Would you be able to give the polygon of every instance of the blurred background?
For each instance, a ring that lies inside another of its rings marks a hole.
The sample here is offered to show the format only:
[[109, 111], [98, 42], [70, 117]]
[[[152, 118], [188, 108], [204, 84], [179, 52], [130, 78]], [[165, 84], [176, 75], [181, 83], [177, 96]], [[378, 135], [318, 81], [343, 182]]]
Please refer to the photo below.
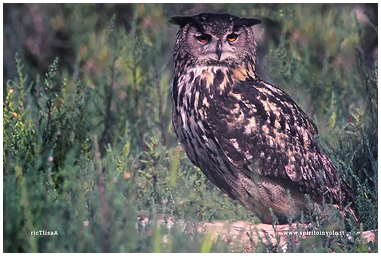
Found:
[[[35, 68], [34, 72], [45, 72], [56, 56], [60, 56], [60, 65], [72, 71], [81, 49], [91, 42], [88, 38], [91, 34], [100, 34], [115, 13], [115, 28], [124, 30], [129, 33], [136, 29], [153, 44], [159, 31], [161, 37], [160, 48], [160, 56], [156, 56], [157, 61], [165, 63], [171, 58], [171, 53], [177, 28], [167, 22], [170, 17], [176, 15], [193, 15], [203, 12], [228, 12], [234, 15], [246, 17], [256, 17], [262, 19], [263, 23], [255, 28], [256, 35], [259, 43], [259, 53], [262, 57], [268, 50], [268, 45], [274, 42], [278, 44], [282, 36], [287, 37], [289, 45], [295, 49], [304, 48], [308, 45], [318, 52], [312, 61], [322, 64], [326, 55], [330, 55], [330, 61], [346, 68], [356, 68], [355, 48], [361, 50], [368, 64], [372, 66], [378, 57], [378, 37], [375, 29], [378, 25], [378, 4], [232, 4], [227, 3], [215, 4], [192, 3], [176, 4], [85, 4], [81, 5], [71, 4], [4, 4], [4, 81], [13, 77], [16, 73], [13, 59], [16, 52], [23, 56], [28, 66]], [[347, 33], [358, 23], [362, 32], [355, 36]], [[91, 60], [86, 60], [82, 54], [82, 65]], [[138, 24], [137, 28], [132, 24]]]
[[[135, 4], [8, 4], [3, 4], [3, 108], [4, 230], [4, 252], [232, 252], [232, 246], [207, 239], [202, 235], [175, 229], [157, 228], [155, 220], [195, 223], [242, 220], [256, 222], [256, 218], [213, 186], [190, 162], [179, 146], [171, 124], [172, 51], [178, 27], [168, 23], [169, 17], [176, 15], [193, 15], [202, 12], [227, 12], [237, 16], [259, 18], [263, 23], [253, 27], [258, 47], [257, 71], [260, 78], [285, 90], [316, 123], [319, 131], [318, 141], [326, 153], [332, 158], [343, 178], [350, 184], [356, 199], [356, 204], [365, 230], [377, 229], [378, 100], [378, 4], [270, 4], [204, 3], [164, 4], [145, 3]], [[322, 238], [315, 241], [317, 246], [288, 247], [288, 252], [347, 251], [353, 252], [377, 250], [377, 246], [366, 244], [360, 239], [355, 241]], [[59, 230], [59, 237], [30, 236], [30, 230]], [[251, 246], [251, 251], [272, 252], [278, 248], [263, 244]], [[141, 226], [137, 220], [149, 222]], [[321, 220], [317, 225], [330, 224]], [[234, 251], [245, 251], [240, 246]], [[338, 214], [332, 219], [341, 219]]]

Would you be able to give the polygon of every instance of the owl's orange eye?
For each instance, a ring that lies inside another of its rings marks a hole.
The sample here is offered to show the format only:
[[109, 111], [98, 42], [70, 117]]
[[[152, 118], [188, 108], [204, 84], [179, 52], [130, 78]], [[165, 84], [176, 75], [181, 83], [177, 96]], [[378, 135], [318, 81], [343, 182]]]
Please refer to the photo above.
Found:
[[196, 39], [201, 42], [204, 43], [206, 43], [210, 41], [211, 36], [207, 34], [203, 34], [199, 36], [196, 36]]
[[228, 41], [232, 42], [236, 41], [237, 37], [238, 39], [238, 34], [232, 33], [233, 34], [229, 34], [227, 37]]

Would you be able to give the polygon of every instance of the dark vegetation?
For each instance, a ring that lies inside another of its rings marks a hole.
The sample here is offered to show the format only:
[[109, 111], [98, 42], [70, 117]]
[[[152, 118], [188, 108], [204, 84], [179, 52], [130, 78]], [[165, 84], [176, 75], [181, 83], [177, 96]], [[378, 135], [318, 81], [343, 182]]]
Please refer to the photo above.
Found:
[[[378, 229], [378, 143], [378, 112], [377, 11], [377, 5], [333, 4], [44, 4], [4, 4], [3, 113], [3, 251], [8, 252], [229, 252], [233, 249], [221, 239], [213, 240], [206, 234], [184, 231], [180, 224], [169, 230], [166, 225], [155, 225], [157, 219], [190, 225], [217, 220], [243, 220], [255, 223], [257, 218], [224, 195], [208, 181], [200, 171], [192, 165], [177, 143], [171, 124], [171, 109], [172, 49], [177, 28], [168, 23], [169, 16], [218, 11], [230, 12], [235, 15], [262, 18], [263, 25], [255, 27], [259, 48], [259, 74], [261, 78], [286, 90], [314, 120], [319, 129], [319, 143], [336, 164], [342, 176], [352, 187], [362, 225], [357, 228], [350, 220], [345, 231], [353, 237], [320, 237], [286, 248], [290, 252], [378, 252], [377, 242], [368, 242], [360, 238], [361, 231]], [[314, 219], [312, 225], [323, 230], [335, 222], [344, 225], [343, 217], [333, 211], [329, 222], [323, 218]], [[31, 236], [33, 230], [58, 231], [58, 236]], [[253, 251], [278, 251], [269, 244], [253, 244]], [[142, 227], [138, 219], [146, 216], [150, 221]], [[241, 252], [243, 248], [235, 248], [234, 252]]]

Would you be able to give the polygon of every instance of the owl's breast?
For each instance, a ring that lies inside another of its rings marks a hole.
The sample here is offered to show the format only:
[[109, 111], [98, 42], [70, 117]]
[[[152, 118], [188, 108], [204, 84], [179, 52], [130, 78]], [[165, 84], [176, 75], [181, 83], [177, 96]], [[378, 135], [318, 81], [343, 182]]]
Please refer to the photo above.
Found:
[[[226, 191], [229, 191], [225, 178], [235, 179], [235, 171], [227, 167], [232, 166], [215, 137], [213, 131], [209, 125], [209, 118], [208, 113], [214, 98], [223, 96], [229, 89], [231, 82], [223, 69], [214, 68], [200, 69], [195, 68], [190, 70], [185, 74], [176, 78], [174, 82], [173, 95], [175, 103], [173, 109], [173, 125], [183, 147], [192, 162], [201, 169], [212, 182]], [[221, 166], [226, 166], [222, 171]]]
[[[175, 129], [178, 136], [183, 142], [186, 141], [186, 137], [191, 137], [192, 133], [204, 131], [208, 129], [204, 126], [208, 126], [206, 118], [214, 118], [208, 115], [210, 105], [216, 103], [216, 98], [222, 99], [227, 97], [231, 93], [232, 89], [237, 82], [241, 80], [245, 80], [247, 76], [247, 72], [242, 69], [233, 69], [222, 66], [209, 66], [207, 67], [195, 67], [189, 69], [181, 75], [175, 78], [173, 86], [173, 97], [175, 102], [173, 112], [173, 119], [178, 121], [174, 125]], [[203, 139], [208, 140], [205, 134], [198, 134]], [[226, 107], [223, 100], [219, 102], [221, 107]]]

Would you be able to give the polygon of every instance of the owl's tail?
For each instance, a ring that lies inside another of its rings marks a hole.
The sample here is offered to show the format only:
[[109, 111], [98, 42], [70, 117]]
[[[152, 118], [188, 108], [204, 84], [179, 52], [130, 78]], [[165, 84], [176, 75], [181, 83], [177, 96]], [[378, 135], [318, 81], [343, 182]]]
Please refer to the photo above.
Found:
[[356, 211], [356, 208], [354, 202], [355, 201], [353, 195], [349, 186], [345, 181], [341, 180], [340, 184], [341, 186], [341, 201], [344, 208], [343, 210], [346, 218], [349, 219], [352, 217], [356, 224], [360, 224], [360, 222], [358, 214]]

